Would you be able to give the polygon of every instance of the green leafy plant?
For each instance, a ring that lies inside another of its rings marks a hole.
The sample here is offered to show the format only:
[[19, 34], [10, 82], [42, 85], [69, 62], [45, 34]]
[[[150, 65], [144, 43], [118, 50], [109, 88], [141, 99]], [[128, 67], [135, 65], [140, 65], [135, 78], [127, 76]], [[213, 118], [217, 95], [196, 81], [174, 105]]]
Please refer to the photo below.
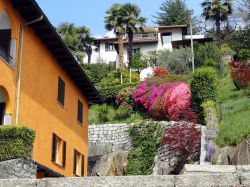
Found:
[[136, 69], [136, 70], [139, 74], [141, 71], [142, 70], [146, 68], [147, 67], [147, 63], [143, 58], [142, 54], [139, 50], [138, 53], [137, 51], [133, 57], [133, 59], [132, 68]]
[[131, 126], [129, 130], [130, 135], [132, 138], [133, 148], [129, 154], [128, 159], [128, 163], [126, 173], [126, 175], [148, 175], [152, 173], [152, 168], [157, 150], [161, 142], [161, 138], [163, 131], [163, 126], [160, 124], [156, 122], [152, 121], [142, 121]]
[[198, 68], [193, 75], [191, 82], [192, 99], [193, 107], [197, 113], [199, 117], [200, 122], [204, 124], [204, 116], [203, 109], [201, 105], [205, 102], [209, 100], [214, 101], [216, 101], [217, 87], [217, 72], [214, 68], [208, 67], [204, 67], [202, 68]]
[[90, 124], [93, 125], [99, 124], [116, 123], [126, 123], [135, 122], [140, 120], [143, 118], [143, 114], [138, 112], [131, 112], [130, 110], [119, 108], [115, 108], [111, 106], [107, 105], [92, 105], [90, 108]]
[[163, 50], [159, 52], [158, 63], [161, 67], [167, 70], [171, 73], [176, 74], [184, 74], [191, 71], [191, 49], [189, 48], [184, 48], [180, 49], [176, 49], [171, 52], [172, 51], [167, 50]]
[[103, 63], [98, 63], [94, 64], [82, 64], [82, 67], [87, 74], [91, 81], [95, 84], [99, 83], [99, 82], [107, 76], [111, 70], [114, 70], [114, 68], [107, 64]]
[[32, 150], [33, 144], [35, 137], [35, 131], [26, 127], [3, 127], [1, 128], [0, 129], [0, 160], [4, 160], [11, 159], [20, 158], [31, 159], [32, 157]]
[[195, 47], [195, 66], [198, 67], [208, 67], [206, 66], [217, 68], [217, 70], [220, 66], [221, 57], [221, 53], [216, 44], [212, 43], [209, 43], [205, 44], [196, 44]]

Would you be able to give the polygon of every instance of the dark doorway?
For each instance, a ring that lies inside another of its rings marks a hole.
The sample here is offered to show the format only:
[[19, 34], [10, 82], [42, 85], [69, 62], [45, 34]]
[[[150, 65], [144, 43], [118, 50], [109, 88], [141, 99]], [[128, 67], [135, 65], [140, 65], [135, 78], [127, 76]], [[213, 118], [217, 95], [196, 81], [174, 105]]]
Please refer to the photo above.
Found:
[[6, 104], [4, 103], [0, 103], [0, 125], [3, 125], [4, 123], [4, 119], [6, 107]]

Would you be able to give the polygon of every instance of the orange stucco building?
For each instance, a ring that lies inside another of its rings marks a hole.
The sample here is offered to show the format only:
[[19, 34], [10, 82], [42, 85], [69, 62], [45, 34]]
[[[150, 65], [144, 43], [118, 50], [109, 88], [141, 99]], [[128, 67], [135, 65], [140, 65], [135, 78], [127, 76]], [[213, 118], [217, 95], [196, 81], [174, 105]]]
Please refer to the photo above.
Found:
[[32, 128], [36, 131], [36, 137], [33, 149], [33, 160], [41, 166], [38, 173], [39, 177], [51, 176], [46, 167], [61, 175], [68, 176], [87, 176], [88, 138], [88, 109], [90, 103], [99, 103], [101, 99], [98, 93], [86, 75], [67, 48], [42, 11], [34, 0], [0, 0], [0, 125], [23, 125]]

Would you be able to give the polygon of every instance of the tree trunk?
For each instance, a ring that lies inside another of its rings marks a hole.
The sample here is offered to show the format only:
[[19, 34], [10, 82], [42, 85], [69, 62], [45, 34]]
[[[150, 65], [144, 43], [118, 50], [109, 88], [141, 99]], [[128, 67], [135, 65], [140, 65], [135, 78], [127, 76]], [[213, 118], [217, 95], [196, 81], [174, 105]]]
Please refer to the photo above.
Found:
[[123, 44], [123, 34], [124, 33], [120, 32], [118, 34], [118, 46], [119, 62], [119, 66], [121, 77], [121, 84], [123, 84], [122, 78], [122, 74], [124, 67], [124, 59]]
[[128, 33], [128, 38], [129, 42], [128, 49], [128, 59], [129, 61], [128, 68], [131, 68], [132, 66], [133, 55], [132, 51], [133, 45], [133, 32], [130, 30]]
[[91, 64], [91, 54], [88, 53], [88, 64]]
[[91, 46], [87, 46], [87, 52], [88, 60], [88, 64], [91, 64], [92, 48]]
[[220, 22], [220, 18], [217, 18], [216, 21], [216, 33], [217, 45], [220, 50], [221, 48], [221, 27], [219, 26], [221, 26]]

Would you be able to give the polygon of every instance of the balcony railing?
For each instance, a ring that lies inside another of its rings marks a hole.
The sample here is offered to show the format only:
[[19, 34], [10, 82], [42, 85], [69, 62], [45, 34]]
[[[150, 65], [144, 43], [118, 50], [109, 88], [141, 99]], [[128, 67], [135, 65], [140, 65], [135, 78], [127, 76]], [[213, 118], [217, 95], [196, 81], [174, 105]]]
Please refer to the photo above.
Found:
[[7, 63], [9, 66], [14, 67], [13, 58], [5, 52], [5, 51], [0, 45], [0, 57], [4, 59]]

